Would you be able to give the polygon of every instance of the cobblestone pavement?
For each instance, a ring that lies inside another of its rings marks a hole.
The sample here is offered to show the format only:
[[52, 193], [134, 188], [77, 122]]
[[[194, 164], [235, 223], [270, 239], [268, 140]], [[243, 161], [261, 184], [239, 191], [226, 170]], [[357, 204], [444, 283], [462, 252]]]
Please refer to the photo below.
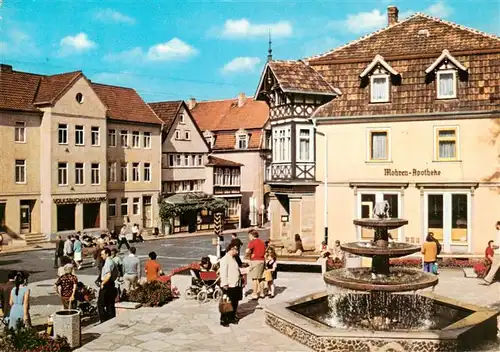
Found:
[[[324, 290], [325, 286], [320, 274], [294, 273], [278, 273], [277, 285], [279, 294], [273, 299], [260, 300], [259, 306], [247, 300], [241, 302], [239, 313], [242, 318], [239, 325], [233, 325], [229, 328], [221, 327], [218, 323], [219, 316], [216, 302], [202, 304], [181, 298], [159, 308], [144, 308], [119, 314], [117, 318], [100, 325], [85, 330], [82, 338], [88, 343], [76, 351], [82, 352], [99, 351], [143, 352], [150, 351], [198, 351], [202, 352], [237, 351], [289, 352], [310, 350], [265, 325], [263, 308], [268, 304], [292, 300], [308, 294]], [[441, 270], [440, 281], [434, 293], [472, 303], [487, 306], [498, 306], [500, 284], [496, 283], [490, 286], [481, 285], [481, 281], [477, 279], [469, 279], [464, 277], [461, 270]], [[189, 284], [189, 276], [173, 276], [174, 283], [182, 290]], [[499, 343], [484, 348], [480, 351], [500, 351]]]

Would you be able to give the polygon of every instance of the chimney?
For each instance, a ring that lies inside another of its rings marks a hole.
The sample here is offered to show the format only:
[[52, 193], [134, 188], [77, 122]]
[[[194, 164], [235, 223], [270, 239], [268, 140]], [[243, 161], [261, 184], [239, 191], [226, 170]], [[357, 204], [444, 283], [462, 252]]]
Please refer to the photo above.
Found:
[[238, 95], [238, 107], [241, 107], [245, 104], [246, 98], [245, 92], [244, 94], [243, 92]]
[[192, 98], [189, 98], [187, 105], [188, 105], [188, 109], [191, 110], [195, 107], [197, 103], [195, 98], [194, 97], [190, 97]]
[[395, 6], [389, 6], [387, 10], [388, 20], [388, 25], [389, 27], [395, 25], [397, 22], [398, 24], [398, 15], [399, 11], [397, 7]]
[[11, 73], [12, 73], [13, 69], [12, 71], [12, 67], [11, 65], [1, 64], [0, 65], [0, 72]]

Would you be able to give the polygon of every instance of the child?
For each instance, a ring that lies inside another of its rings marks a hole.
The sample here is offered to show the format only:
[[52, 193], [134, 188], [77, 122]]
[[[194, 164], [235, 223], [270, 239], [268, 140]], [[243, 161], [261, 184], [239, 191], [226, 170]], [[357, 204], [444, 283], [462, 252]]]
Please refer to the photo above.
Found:
[[269, 248], [266, 256], [265, 269], [265, 279], [267, 283], [268, 287], [268, 294], [269, 298], [274, 298], [275, 294], [275, 286], [274, 282], [277, 277], [277, 265], [276, 254], [274, 250], [270, 249]]

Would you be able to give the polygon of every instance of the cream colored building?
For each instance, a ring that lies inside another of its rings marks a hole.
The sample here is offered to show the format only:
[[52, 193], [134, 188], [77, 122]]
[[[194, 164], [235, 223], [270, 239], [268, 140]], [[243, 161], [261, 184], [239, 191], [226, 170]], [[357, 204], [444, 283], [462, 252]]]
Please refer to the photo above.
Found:
[[495, 225], [500, 218], [499, 142], [500, 118], [496, 94], [500, 73], [500, 38], [419, 13], [398, 21], [398, 8], [391, 6], [388, 10], [388, 24], [386, 28], [321, 55], [297, 61], [270, 61], [266, 65], [255, 97], [270, 104], [270, 116], [273, 139], [273, 161], [271, 165], [271, 241], [290, 243], [295, 233], [300, 234], [305, 243], [317, 248], [325, 239], [331, 247], [336, 239], [344, 242], [373, 240], [373, 232], [353, 226], [353, 219], [372, 217], [374, 205], [382, 201], [389, 202], [391, 216], [408, 219], [409, 225], [391, 232], [395, 239], [421, 245], [430, 231], [441, 242], [445, 253], [483, 253], [490, 239], [496, 240], [497, 232]]
[[[76, 231], [93, 232], [122, 224], [121, 220], [116, 222], [113, 215], [108, 223], [108, 197], [130, 198], [130, 210], [135, 210], [134, 198], [139, 198], [139, 212], [129, 220], [150, 227], [155, 223], [155, 210], [153, 205], [160, 188], [159, 173], [161, 153], [152, 151], [160, 148], [161, 121], [132, 89], [108, 86], [91, 83], [80, 71], [49, 76], [14, 71], [11, 66], [1, 65], [0, 131], [3, 151], [0, 163], [4, 171], [0, 177], [0, 224], [3, 230], [15, 239], [19, 234], [49, 238], [56, 234], [68, 234]], [[145, 134], [150, 133], [150, 147], [117, 153], [108, 147], [108, 131], [114, 128], [120, 131], [128, 129], [132, 137], [133, 131], [139, 131], [142, 144]], [[119, 181], [108, 185], [108, 161], [111, 157], [121, 163], [139, 161], [141, 166], [141, 181], [130, 185], [118, 185]], [[149, 181], [144, 182], [144, 167], [150, 162]], [[141, 214], [147, 214], [143, 220]]]

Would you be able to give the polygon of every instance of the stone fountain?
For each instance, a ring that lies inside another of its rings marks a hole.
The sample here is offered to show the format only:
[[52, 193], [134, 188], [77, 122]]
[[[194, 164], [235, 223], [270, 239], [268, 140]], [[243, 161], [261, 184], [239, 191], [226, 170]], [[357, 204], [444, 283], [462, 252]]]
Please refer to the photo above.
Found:
[[393, 241], [389, 231], [408, 224], [407, 220], [390, 218], [390, 208], [388, 202], [380, 202], [374, 208], [374, 219], [354, 219], [355, 225], [374, 230], [374, 239], [369, 242], [356, 242], [340, 245], [345, 252], [373, 259], [370, 268], [346, 268], [329, 271], [324, 276], [328, 291], [307, 296], [294, 301], [266, 307], [266, 322], [276, 329], [315, 350], [337, 352], [354, 351], [358, 352], [387, 351], [401, 352], [405, 351], [424, 352], [471, 350], [479, 343], [496, 338], [498, 312], [435, 295], [432, 291], [423, 290], [437, 285], [439, 279], [436, 275], [417, 269], [390, 267], [390, 258], [406, 256], [421, 251], [419, 246]]

